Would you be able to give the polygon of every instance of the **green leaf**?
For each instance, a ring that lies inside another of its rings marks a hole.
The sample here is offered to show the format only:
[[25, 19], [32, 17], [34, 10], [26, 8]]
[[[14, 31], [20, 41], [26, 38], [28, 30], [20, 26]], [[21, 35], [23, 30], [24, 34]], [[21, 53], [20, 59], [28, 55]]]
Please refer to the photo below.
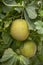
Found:
[[30, 30], [34, 30], [35, 27], [33, 22], [31, 21], [27, 12], [25, 8], [24, 12], [24, 16], [27, 22], [28, 26]]
[[0, 19], [6, 18], [5, 17], [5, 15], [1, 13], [0, 14]]
[[43, 10], [39, 10], [39, 16], [42, 16], [43, 18]]
[[29, 59], [25, 58], [24, 56], [20, 55], [19, 57], [20, 65], [28, 65], [30, 63]]
[[40, 42], [38, 46], [38, 57], [41, 62], [43, 62], [43, 42]]
[[29, 17], [32, 19], [35, 19], [37, 16], [37, 14], [34, 7], [32, 6], [28, 6], [26, 9], [27, 12]]
[[9, 34], [8, 31], [2, 31], [4, 32], [0, 33], [1, 34], [0, 43], [0, 54], [2, 54], [6, 48], [8, 48], [12, 42], [12, 39]]
[[16, 65], [18, 58], [17, 54], [10, 48], [9, 48], [7, 49], [6, 49], [1, 59], [0, 58], [1, 65]]
[[43, 22], [39, 20], [34, 23], [35, 25], [35, 27], [37, 31], [39, 34], [43, 34]]
[[1, 65], [13, 65], [14, 61], [14, 57], [10, 58], [8, 61], [1, 63]]
[[12, 49], [11, 48], [7, 48], [9, 49], [6, 49], [1, 59], [0, 58], [0, 62], [4, 62], [13, 57], [14, 55], [14, 53]]
[[22, 8], [15, 8], [15, 9], [19, 14], [22, 10]]
[[9, 27], [12, 21], [11, 19], [8, 19], [4, 21], [4, 27], [5, 29]]
[[2, 32], [2, 39], [5, 45], [6, 44], [11, 44], [12, 40], [12, 39], [9, 34], [8, 31], [6, 32]]
[[31, 64], [29, 65], [41, 65], [39, 60], [37, 56], [38, 55], [34, 56], [35, 57], [31, 59]]
[[38, 34], [37, 31], [31, 30], [30, 33], [30, 40], [31, 38], [33, 42], [34, 41], [38, 46], [39, 42], [41, 42], [41, 35]]
[[[3, 2], [6, 6], [3, 7], [3, 11], [5, 12], [9, 11], [8, 12], [11, 10], [15, 10], [19, 12], [19, 14], [22, 10], [21, 6], [22, 7], [23, 7], [24, 3], [22, 6], [22, 3], [21, 5], [19, 1], [19, 3], [15, 3], [17, 2], [14, 0], [3, 0]], [[21, 0], [21, 4], [22, 2]], [[7, 8], [7, 6], [8, 6], [8, 7]], [[10, 6], [10, 7], [9, 8], [9, 6]], [[20, 7], [20, 8], [19, 9], [19, 7]]]
[[5, 4], [12, 5], [16, 5], [17, 4], [15, 0], [3, 0], [4, 5]]
[[6, 7], [8, 6], [3, 5], [2, 10], [2, 12], [7, 14], [13, 9], [10, 7]]

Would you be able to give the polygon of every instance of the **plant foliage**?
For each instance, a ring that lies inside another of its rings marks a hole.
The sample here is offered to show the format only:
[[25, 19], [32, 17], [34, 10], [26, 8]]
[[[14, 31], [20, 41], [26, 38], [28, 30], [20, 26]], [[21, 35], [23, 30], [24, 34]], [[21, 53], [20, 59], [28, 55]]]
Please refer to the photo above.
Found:
[[[43, 0], [0, 0], [0, 65], [43, 65]], [[22, 55], [17, 54], [16, 49], [20, 47], [22, 42], [23, 44], [24, 42], [25, 41], [21, 42], [17, 41], [11, 37], [10, 32], [10, 27], [12, 23], [13, 20], [17, 19], [21, 18], [22, 18], [26, 20], [29, 25], [30, 35], [27, 40], [30, 40], [35, 42], [37, 46], [37, 51], [35, 56], [31, 58], [27, 58]]]

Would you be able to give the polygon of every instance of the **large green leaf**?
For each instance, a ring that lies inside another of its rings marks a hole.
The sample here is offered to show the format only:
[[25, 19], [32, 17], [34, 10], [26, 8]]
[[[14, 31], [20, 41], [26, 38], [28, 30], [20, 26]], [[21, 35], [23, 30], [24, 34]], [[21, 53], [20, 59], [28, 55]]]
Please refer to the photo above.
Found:
[[28, 15], [31, 19], [35, 19], [37, 16], [37, 14], [35, 10], [34, 6], [28, 6], [27, 8], [26, 6], [26, 10], [28, 14]]
[[6, 49], [1, 59], [0, 60], [1, 63], [0, 64], [3, 65], [16, 65], [18, 58], [17, 60], [17, 55], [11, 48], [7, 48], [9, 49]]
[[30, 30], [34, 30], [35, 27], [34, 24], [30, 19], [26, 10], [25, 8], [24, 12], [24, 16], [27, 22], [28, 26]]
[[6, 49], [1, 59], [0, 60], [1, 63], [0, 64], [3, 65], [16, 65], [17, 63], [17, 62], [21, 65], [28, 65], [30, 63], [29, 59], [28, 59], [21, 55], [17, 55], [11, 48], [7, 48], [9, 49]]
[[14, 57], [13, 57], [7, 61], [3, 63], [0, 64], [2, 65], [13, 65], [14, 61]]
[[14, 55], [14, 53], [12, 49], [8, 48], [9, 49], [6, 49], [1, 59], [0, 58], [0, 62], [4, 62], [13, 57]]

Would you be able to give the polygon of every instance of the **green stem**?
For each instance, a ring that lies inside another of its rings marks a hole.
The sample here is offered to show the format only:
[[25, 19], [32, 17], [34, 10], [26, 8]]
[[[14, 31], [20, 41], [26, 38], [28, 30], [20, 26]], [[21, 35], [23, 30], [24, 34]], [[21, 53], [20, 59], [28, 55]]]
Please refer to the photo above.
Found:
[[4, 2], [3, 2], [6, 6], [13, 7], [18, 8], [16, 7], [20, 8], [24, 8], [24, 5], [19, 5], [21, 4], [15, 5], [11, 5]]

